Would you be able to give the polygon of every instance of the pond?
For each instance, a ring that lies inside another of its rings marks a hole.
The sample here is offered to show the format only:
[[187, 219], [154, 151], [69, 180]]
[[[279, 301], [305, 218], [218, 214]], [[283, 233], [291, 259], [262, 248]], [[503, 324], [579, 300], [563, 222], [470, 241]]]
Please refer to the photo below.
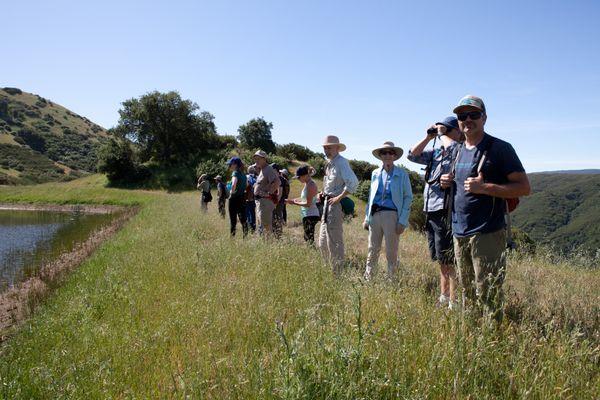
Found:
[[44, 263], [54, 260], [61, 254], [71, 251], [77, 243], [84, 242], [92, 232], [110, 223], [118, 214], [114, 213], [99, 214], [74, 211], [65, 212], [45, 211], [0, 210], [0, 293], [35, 274]]

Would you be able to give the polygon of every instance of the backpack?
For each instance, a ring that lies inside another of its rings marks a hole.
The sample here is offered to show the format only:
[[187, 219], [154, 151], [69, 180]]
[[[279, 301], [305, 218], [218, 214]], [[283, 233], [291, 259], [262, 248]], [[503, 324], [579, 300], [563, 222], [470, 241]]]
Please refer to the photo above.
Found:
[[348, 197], [344, 197], [340, 202], [344, 216], [350, 217], [354, 217], [355, 204], [353, 200], [352, 199]]

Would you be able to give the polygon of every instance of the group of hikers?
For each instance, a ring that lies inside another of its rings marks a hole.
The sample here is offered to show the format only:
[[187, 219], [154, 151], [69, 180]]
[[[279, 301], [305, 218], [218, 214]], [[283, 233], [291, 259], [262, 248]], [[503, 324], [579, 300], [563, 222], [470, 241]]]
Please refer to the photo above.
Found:
[[[436, 304], [452, 309], [458, 307], [457, 286], [462, 288], [461, 304], [473, 306], [498, 320], [502, 320], [503, 284], [505, 278], [507, 241], [510, 237], [510, 212], [520, 197], [530, 194], [529, 182], [521, 162], [511, 144], [484, 132], [487, 114], [483, 99], [467, 94], [452, 111], [455, 115], [429, 126], [424, 137], [408, 151], [408, 160], [425, 165], [424, 211], [426, 215], [425, 223], [431, 259], [440, 264], [440, 294]], [[340, 154], [347, 148], [336, 136], [329, 135], [322, 144], [327, 161], [320, 192], [312, 177], [314, 169], [307, 165], [298, 168], [294, 176], [304, 185], [299, 198], [289, 199], [289, 171], [268, 163], [268, 155], [260, 149], [253, 156], [254, 163], [244, 173], [241, 158], [233, 157], [227, 163], [233, 174], [229, 188], [220, 176], [216, 176], [219, 213], [225, 217], [225, 200], [228, 196], [231, 234], [235, 236], [237, 221], [241, 223], [244, 235], [257, 229], [264, 237], [279, 236], [287, 220], [286, 205], [300, 206], [305, 241], [313, 245], [316, 223], [321, 222], [317, 245], [335, 275], [341, 275], [345, 262], [343, 231], [344, 212], [343, 204], [357, 188], [358, 180], [347, 159]], [[413, 195], [407, 171], [393, 163], [403, 156], [403, 149], [388, 141], [371, 152], [383, 165], [373, 171], [363, 225], [368, 232], [368, 252], [364, 275], [365, 280], [371, 280], [376, 274], [381, 245], [385, 239], [388, 278], [395, 278], [399, 263], [398, 252], [400, 235], [407, 229]], [[202, 191], [201, 208], [205, 211], [212, 198], [207, 177], [203, 174], [198, 181], [198, 189]], [[424, 150], [433, 141], [432, 150]]]

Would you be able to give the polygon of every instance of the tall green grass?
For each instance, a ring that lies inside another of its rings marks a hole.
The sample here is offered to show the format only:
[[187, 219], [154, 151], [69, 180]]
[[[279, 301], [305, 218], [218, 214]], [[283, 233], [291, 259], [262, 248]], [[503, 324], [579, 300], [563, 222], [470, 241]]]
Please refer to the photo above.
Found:
[[366, 250], [366, 232], [360, 228], [360, 218], [344, 226], [350, 267], [342, 279], [335, 279], [321, 261], [318, 252], [302, 243], [296, 208], [288, 207], [292, 219], [282, 242], [265, 242], [256, 237], [230, 239], [226, 222], [217, 215], [214, 202], [208, 215], [200, 215], [198, 194], [130, 191], [103, 188], [101, 178], [92, 177], [65, 184], [52, 184], [20, 189], [0, 189], [0, 201], [75, 202], [143, 205], [141, 211], [119, 232], [73, 273], [2, 348], [0, 358], [0, 397], [7, 398], [134, 398], [294, 399], [477, 398], [489, 399], [522, 398], [542, 399], [557, 398], [592, 399], [600, 397], [600, 355], [598, 334], [599, 270], [570, 267], [567, 262], [556, 265], [543, 264], [543, 258], [511, 257], [508, 271], [509, 317], [499, 329], [461, 314], [433, 307], [437, 289], [436, 267], [428, 258], [423, 236], [411, 231], [401, 237], [401, 276], [395, 284], [380, 278], [366, 285], [360, 278]]

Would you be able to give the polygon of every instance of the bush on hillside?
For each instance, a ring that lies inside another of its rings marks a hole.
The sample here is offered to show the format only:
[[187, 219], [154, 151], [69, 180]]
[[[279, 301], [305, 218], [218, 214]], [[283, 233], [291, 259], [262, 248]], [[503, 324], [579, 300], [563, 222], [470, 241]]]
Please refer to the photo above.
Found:
[[258, 148], [268, 153], [274, 153], [276, 149], [275, 144], [272, 139], [271, 131], [273, 128], [273, 124], [264, 120], [264, 118], [260, 117], [258, 118], [254, 118], [238, 128], [238, 138], [242, 146], [248, 149]]
[[364, 180], [360, 181], [354, 194], [357, 198], [363, 201], [367, 202], [368, 200], [370, 188], [371, 181], [369, 180]]
[[202, 162], [197, 166], [196, 171], [196, 176], [199, 177], [203, 174], [206, 174], [211, 181], [218, 175], [222, 175], [220, 176], [226, 177], [228, 173], [228, 169], [224, 161], [222, 162], [218, 162], [214, 160], [209, 160]]
[[366, 180], [370, 180], [372, 171], [379, 167], [375, 165], [365, 161], [355, 160], [349, 160], [350, 165], [352, 169], [357, 177], [359, 181]]
[[276, 155], [292, 160], [307, 161], [312, 158], [318, 157], [320, 155], [314, 152], [305, 146], [300, 145], [293, 143], [290, 143], [282, 145], [276, 145]]
[[320, 178], [324, 176], [325, 172], [325, 167], [327, 163], [327, 162], [324, 157], [318, 156], [319, 157], [315, 157], [308, 160], [307, 164], [311, 166], [315, 169], [315, 177]]
[[[136, 98], [129, 99], [122, 103], [122, 108], [119, 112], [121, 117], [113, 132], [122, 138], [135, 142], [140, 148], [140, 162], [154, 161], [162, 166], [174, 166], [184, 164], [195, 165], [198, 157], [203, 155], [207, 149], [212, 149], [221, 147], [214, 122], [214, 116], [206, 111], [200, 111], [197, 104], [189, 100], [185, 100], [176, 92], [162, 93], [155, 91]], [[193, 172], [193, 167], [189, 169]]]
[[98, 162], [98, 171], [105, 174], [111, 184], [132, 182], [137, 180], [139, 176], [139, 168], [134, 159], [133, 151], [129, 142], [123, 140], [111, 138], [108, 142], [101, 147], [99, 151]]
[[424, 201], [421, 194], [414, 195], [409, 217], [409, 225], [412, 229], [420, 232], [424, 232], [426, 228], [425, 224], [426, 220], [426, 216], [424, 212], [423, 213]]
[[9, 94], [12, 95], [22, 94], [22, 92], [20, 89], [16, 88], [8, 87], [4, 87], [3, 90]]

